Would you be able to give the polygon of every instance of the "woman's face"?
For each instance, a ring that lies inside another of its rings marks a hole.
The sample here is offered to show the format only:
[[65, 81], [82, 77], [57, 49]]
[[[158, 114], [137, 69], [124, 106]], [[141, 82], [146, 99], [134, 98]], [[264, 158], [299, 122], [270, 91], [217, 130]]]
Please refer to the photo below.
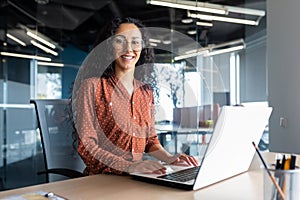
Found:
[[113, 49], [115, 58], [115, 68], [118, 70], [125, 71], [129, 71], [134, 70], [136, 64], [140, 57], [140, 56], [143, 46], [142, 34], [141, 33], [137, 26], [131, 23], [124, 23], [119, 26], [119, 27], [116, 31], [116, 32], [112, 40]]

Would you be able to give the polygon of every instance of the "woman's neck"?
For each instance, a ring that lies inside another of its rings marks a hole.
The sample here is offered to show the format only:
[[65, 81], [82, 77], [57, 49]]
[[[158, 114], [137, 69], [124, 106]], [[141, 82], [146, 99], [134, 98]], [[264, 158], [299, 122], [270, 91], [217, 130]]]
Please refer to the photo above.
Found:
[[120, 71], [116, 70], [115, 73], [116, 76], [126, 89], [130, 95], [132, 95], [134, 88], [134, 71], [132, 70], [133, 71], [129, 71], [123, 72], [125, 71]]

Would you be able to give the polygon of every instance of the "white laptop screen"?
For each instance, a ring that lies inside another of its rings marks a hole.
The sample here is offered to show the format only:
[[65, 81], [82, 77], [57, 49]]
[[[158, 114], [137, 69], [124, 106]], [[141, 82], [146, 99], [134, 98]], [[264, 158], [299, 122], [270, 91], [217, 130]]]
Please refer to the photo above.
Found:
[[197, 189], [228, 178], [241, 173], [247, 171], [255, 154], [255, 150], [252, 145], [252, 142], [258, 143], [268, 123], [269, 118], [273, 108], [267, 107], [251, 107], [229, 106], [224, 106], [222, 109], [216, 125], [210, 142], [197, 177], [194, 189]]

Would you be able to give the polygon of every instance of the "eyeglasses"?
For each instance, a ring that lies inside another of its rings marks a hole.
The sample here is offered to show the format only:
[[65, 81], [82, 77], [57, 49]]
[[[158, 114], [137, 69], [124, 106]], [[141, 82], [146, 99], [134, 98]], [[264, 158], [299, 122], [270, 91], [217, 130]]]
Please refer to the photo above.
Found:
[[[111, 42], [114, 49], [118, 50], [122, 50], [127, 48], [128, 46], [128, 42], [124, 36], [119, 35], [112, 38]], [[138, 38], [135, 38], [130, 41], [130, 45], [132, 49], [132, 50], [137, 51], [141, 51], [144, 47], [144, 42], [143, 40]]]

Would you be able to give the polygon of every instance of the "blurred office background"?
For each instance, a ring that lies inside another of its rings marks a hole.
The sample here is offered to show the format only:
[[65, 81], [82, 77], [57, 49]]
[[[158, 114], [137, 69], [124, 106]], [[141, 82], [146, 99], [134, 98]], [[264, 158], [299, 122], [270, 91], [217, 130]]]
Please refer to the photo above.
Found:
[[[205, 2], [228, 7], [229, 14], [225, 17], [246, 19], [257, 23], [251, 24], [235, 23], [215, 20], [211, 21], [196, 18], [193, 14], [204, 14], [202, 12], [156, 5], [145, 0], [133, 0], [129, 1], [115, 0], [100, 1], [96, 0], [79, 1], [55, 0], [0, 0], [0, 151], [0, 176], [2, 185], [4, 189], [16, 188], [45, 182], [45, 176], [35, 174], [43, 169], [43, 155], [34, 107], [28, 101], [35, 98], [50, 99], [70, 98], [72, 85], [81, 64], [88, 54], [96, 38], [96, 34], [100, 27], [115, 16], [129, 16], [140, 19], [144, 22], [147, 27], [159, 27], [168, 29], [171, 33], [152, 35], [152, 44], [156, 54], [155, 75], [159, 81], [160, 91], [159, 95], [160, 99], [156, 106], [156, 118], [157, 124], [172, 123], [174, 115], [174, 108], [196, 107], [204, 105], [230, 105], [253, 102], [263, 105], [267, 104], [266, 32], [266, 15], [260, 16], [261, 12], [248, 14], [231, 12], [235, 8], [247, 8], [260, 11], [266, 11], [266, 0], [210, 0]], [[192, 39], [194, 43], [180, 43], [176, 37], [172, 37], [171, 30]], [[30, 35], [38, 35], [55, 46], [49, 47]], [[262, 150], [268, 150], [268, 139], [265, 134], [260, 146]], [[46, 46], [48, 50], [42, 50], [36, 43]], [[173, 51], [179, 52], [183, 58], [178, 57]], [[207, 54], [198, 53], [205, 49]], [[186, 0], [177, 2], [185, 4]], [[198, 1], [187, 1], [196, 4]], [[19, 55], [25, 55], [30, 57], [25, 58]], [[203, 21], [207, 24], [198, 24]], [[40, 56], [44, 58], [38, 58], [33, 56]]]

